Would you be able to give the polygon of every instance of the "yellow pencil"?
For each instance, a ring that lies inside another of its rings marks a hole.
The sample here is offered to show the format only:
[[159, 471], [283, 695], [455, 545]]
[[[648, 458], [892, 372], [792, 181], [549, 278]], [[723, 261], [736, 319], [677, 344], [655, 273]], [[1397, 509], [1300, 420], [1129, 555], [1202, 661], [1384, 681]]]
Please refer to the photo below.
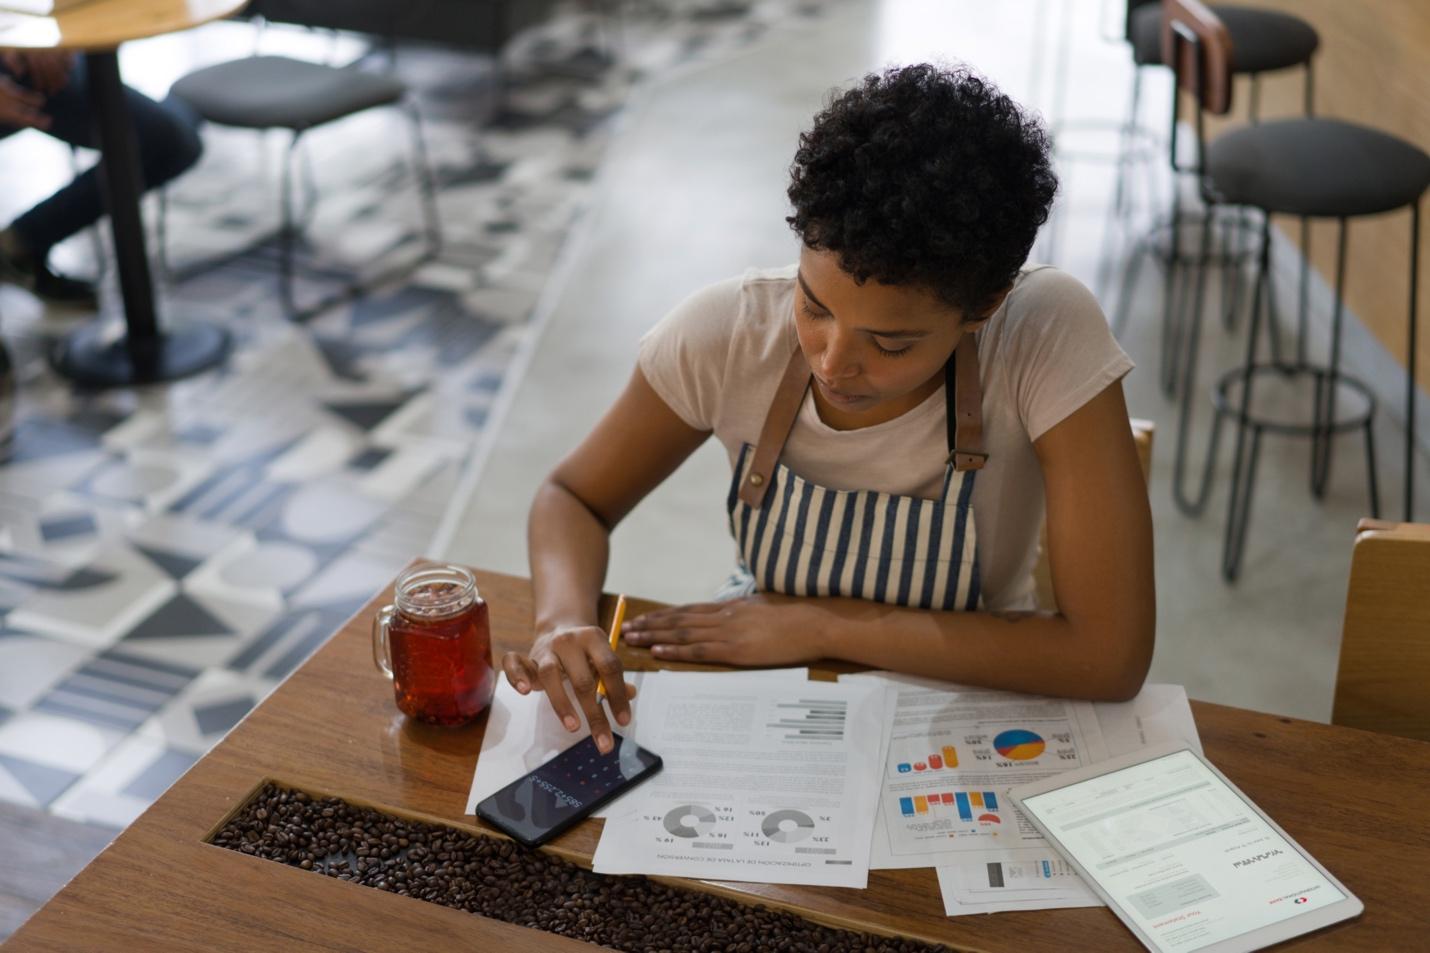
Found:
[[[626, 598], [622, 593], [618, 598], [610, 630], [610, 637], [609, 644], [612, 651], [616, 650], [618, 645], [626, 607]], [[598, 677], [598, 685], [597, 690], [598, 700], [606, 695], [606, 689], [603, 681]]]

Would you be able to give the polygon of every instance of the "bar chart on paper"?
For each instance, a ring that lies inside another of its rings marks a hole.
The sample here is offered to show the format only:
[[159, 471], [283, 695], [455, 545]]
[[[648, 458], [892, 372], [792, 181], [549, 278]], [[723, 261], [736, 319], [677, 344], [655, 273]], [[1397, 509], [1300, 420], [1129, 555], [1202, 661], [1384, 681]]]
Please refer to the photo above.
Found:
[[910, 780], [917, 775], [951, 771], [959, 767], [958, 749], [954, 739], [916, 738], [894, 738], [891, 743], [893, 748], [888, 763], [890, 777], [896, 780]]
[[992, 791], [940, 791], [899, 797], [900, 814], [908, 819], [926, 816], [956, 816], [960, 821], [984, 824], [998, 824], [1002, 822], [997, 794]]

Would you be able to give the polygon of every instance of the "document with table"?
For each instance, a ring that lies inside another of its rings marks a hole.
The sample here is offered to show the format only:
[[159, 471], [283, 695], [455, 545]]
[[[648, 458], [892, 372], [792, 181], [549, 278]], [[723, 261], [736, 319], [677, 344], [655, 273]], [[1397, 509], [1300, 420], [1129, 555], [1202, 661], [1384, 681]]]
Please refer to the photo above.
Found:
[[[665, 770], [604, 809], [605, 826], [592, 862], [596, 872], [851, 887], [866, 887], [868, 869], [935, 867], [947, 915], [1093, 905], [1101, 902], [1004, 796], [1009, 788], [1163, 740], [1198, 741], [1185, 694], [1179, 686], [1150, 685], [1131, 703], [1100, 704], [969, 688], [889, 672], [846, 675], [836, 683], [808, 681], [805, 669], [719, 673], [639, 672], [629, 676], [639, 687], [627, 736], [663, 757]], [[469, 813], [478, 801], [568, 747], [581, 735], [565, 732], [542, 693], [521, 696], [501, 678], [468, 803]]]

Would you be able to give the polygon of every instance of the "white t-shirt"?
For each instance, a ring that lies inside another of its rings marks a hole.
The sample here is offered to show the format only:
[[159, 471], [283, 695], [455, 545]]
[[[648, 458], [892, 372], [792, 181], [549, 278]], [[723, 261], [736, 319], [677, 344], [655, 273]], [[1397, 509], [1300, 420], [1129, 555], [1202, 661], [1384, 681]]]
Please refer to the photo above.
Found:
[[[1045, 507], [1042, 475], [1032, 442], [1131, 370], [1133, 363], [1118, 345], [1094, 296], [1076, 279], [1049, 266], [1029, 266], [1021, 272], [1005, 301], [978, 333], [987, 464], [976, 475], [972, 499], [985, 607], [990, 610], [1027, 609], [1035, 604], [1032, 574]], [[726, 448], [733, 467], [743, 444], [756, 444], [776, 388], [797, 343], [793, 314], [796, 265], [756, 271], [701, 289], [679, 305], [640, 340], [639, 367], [659, 396], [692, 428], [712, 432]], [[812, 392], [807, 395], [780, 460], [807, 481], [842, 490], [866, 490], [935, 499], [941, 494], [947, 448], [944, 387], [894, 420], [855, 430], [837, 431], [819, 419]]]

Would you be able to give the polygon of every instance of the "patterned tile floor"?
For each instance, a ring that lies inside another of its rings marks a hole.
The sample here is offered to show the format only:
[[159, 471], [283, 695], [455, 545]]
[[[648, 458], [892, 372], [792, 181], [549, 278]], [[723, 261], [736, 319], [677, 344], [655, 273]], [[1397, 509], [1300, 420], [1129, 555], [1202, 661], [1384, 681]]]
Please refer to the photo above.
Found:
[[[49, 373], [43, 355], [65, 326], [13, 288], [0, 293], [0, 325], [16, 364], [16, 390], [6, 404], [14, 434], [0, 452], [0, 799], [115, 828], [125, 826], [258, 702], [410, 557], [425, 552], [500, 391], [514, 385], [507, 371], [530, 331], [533, 309], [570, 229], [586, 205], [613, 119], [636, 86], [692, 60], [729, 55], [773, 22], [818, 17], [826, 5], [775, 1], [637, 4], [621, 25], [619, 66], [607, 66], [589, 50], [598, 23], [574, 14], [513, 45], [507, 94], [496, 109], [490, 61], [431, 51], [402, 51], [397, 68], [420, 93], [446, 236], [440, 257], [421, 261], [419, 208], [396, 116], [374, 113], [310, 135], [310, 164], [321, 176], [299, 295], [322, 295], [356, 279], [397, 272], [352, 301], [295, 324], [281, 315], [273, 263], [247, 257], [161, 289], [167, 315], [219, 323], [234, 335], [236, 351], [222, 370], [162, 388], [80, 393]], [[170, 189], [168, 231], [176, 266], [241, 246], [275, 224], [275, 141], [210, 127], [204, 162]], [[67, 252], [82, 259], [91, 239], [82, 235]]]

